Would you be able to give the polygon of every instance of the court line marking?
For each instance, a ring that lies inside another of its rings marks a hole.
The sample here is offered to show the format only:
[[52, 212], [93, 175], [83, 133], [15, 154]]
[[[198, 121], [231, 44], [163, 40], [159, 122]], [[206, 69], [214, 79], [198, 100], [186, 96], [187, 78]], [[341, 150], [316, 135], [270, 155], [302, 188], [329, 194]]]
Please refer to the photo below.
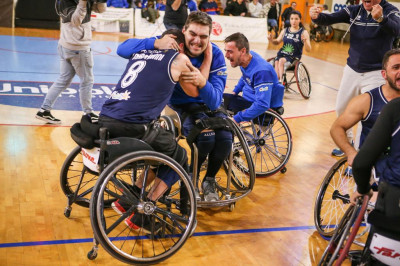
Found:
[[[250, 233], [276, 232], [287, 231], [307, 230], [316, 229], [315, 226], [297, 226], [295, 227], [287, 227], [267, 228], [245, 229], [224, 231], [220, 231], [200, 232], [194, 233], [193, 236], [198, 237], [204, 236], [219, 235], [243, 234]], [[92, 243], [94, 238], [83, 238], [81, 239], [72, 239], [56, 240], [38, 241], [24, 242], [4, 243], [0, 243], [0, 248], [23, 247], [32, 246], [55, 245], [67, 244], [84, 243]]]

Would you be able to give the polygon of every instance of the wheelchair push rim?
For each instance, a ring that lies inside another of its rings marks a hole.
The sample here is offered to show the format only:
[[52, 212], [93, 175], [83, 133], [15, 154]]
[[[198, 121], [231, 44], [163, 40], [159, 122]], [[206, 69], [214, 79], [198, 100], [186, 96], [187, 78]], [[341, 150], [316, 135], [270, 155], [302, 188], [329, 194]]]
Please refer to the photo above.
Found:
[[[179, 164], [169, 157], [161, 153], [150, 151], [140, 151], [127, 154], [119, 158], [106, 167], [95, 186], [90, 206], [91, 223], [95, 238], [110, 255], [123, 262], [133, 264], [150, 264], [162, 262], [177, 252], [193, 232], [196, 218], [196, 204], [193, 186], [187, 174]], [[182, 203], [178, 195], [170, 197], [168, 193], [155, 202], [148, 200], [146, 196], [154, 182], [147, 186], [145, 190], [138, 193], [132, 192], [129, 186], [133, 187], [133, 183], [137, 180], [138, 176], [144, 176], [145, 183], [149, 169], [153, 171], [163, 166], [167, 166], [179, 175], [179, 181], [175, 183], [171, 189], [180, 184], [187, 195], [187, 202], [188, 212], [182, 213]], [[120, 216], [111, 210], [105, 210], [103, 202], [108, 195], [130, 202], [128, 210]], [[124, 223], [127, 217], [131, 218], [135, 213], [151, 220], [149, 232], [145, 232], [142, 225], [137, 229], [133, 229]]]

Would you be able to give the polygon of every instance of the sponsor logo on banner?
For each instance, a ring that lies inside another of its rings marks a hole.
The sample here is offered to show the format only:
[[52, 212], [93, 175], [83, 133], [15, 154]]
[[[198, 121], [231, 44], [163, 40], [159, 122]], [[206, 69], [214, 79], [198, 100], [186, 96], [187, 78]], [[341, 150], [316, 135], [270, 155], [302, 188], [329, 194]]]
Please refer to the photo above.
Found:
[[213, 21], [212, 24], [212, 34], [218, 36], [222, 33], [222, 27], [220, 23]]
[[[13, 81], [0, 81], [0, 104], [33, 108], [40, 108], [47, 93], [53, 82]], [[82, 109], [79, 98], [79, 83], [72, 83], [66, 90], [61, 93], [54, 106], [54, 109], [59, 110], [80, 110]], [[115, 87], [113, 84], [94, 84], [92, 91], [92, 102], [94, 110], [100, 110], [104, 102], [108, 99]]]

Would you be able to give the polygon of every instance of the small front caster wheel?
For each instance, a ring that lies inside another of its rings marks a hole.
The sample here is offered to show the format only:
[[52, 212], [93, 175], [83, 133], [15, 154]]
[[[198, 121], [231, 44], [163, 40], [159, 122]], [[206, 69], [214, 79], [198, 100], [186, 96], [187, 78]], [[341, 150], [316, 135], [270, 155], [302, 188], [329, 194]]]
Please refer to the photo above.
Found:
[[87, 257], [89, 260], [93, 260], [96, 259], [97, 255], [97, 251], [93, 249], [88, 252]]
[[235, 208], [235, 203], [231, 203], [229, 206], [229, 211], [233, 212], [233, 211]]
[[68, 218], [70, 217], [71, 212], [72, 208], [70, 207], [66, 207], [64, 211], [64, 216]]
[[284, 167], [279, 171], [283, 174], [286, 173], [287, 169], [288, 168]]

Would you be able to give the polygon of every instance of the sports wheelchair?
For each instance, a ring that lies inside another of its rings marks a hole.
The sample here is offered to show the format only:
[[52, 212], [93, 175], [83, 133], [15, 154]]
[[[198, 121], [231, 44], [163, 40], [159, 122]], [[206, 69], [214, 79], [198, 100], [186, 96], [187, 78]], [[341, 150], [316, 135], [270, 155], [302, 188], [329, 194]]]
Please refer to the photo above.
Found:
[[[400, 217], [393, 217], [389, 218], [375, 209], [370, 212], [367, 217], [368, 209], [368, 196], [364, 195], [362, 199], [360, 198], [355, 206], [351, 205], [346, 211], [322, 256], [319, 265], [341, 265], [345, 259], [349, 259], [352, 265], [399, 265], [400, 255], [400, 232], [398, 226]], [[367, 226], [369, 234], [363, 249], [350, 250], [353, 244], [358, 244], [354, 240], [364, 226], [363, 221], [368, 221], [372, 226]]]
[[[329, 170], [321, 184], [316, 199], [314, 209], [314, 221], [317, 231], [324, 237], [332, 237], [336, 231], [342, 218], [350, 206], [350, 195], [356, 191], [356, 184], [352, 174], [352, 169], [347, 162], [347, 157], [344, 157], [336, 162]], [[368, 209], [371, 210], [375, 207], [373, 202], [368, 202]], [[365, 234], [369, 230], [366, 228], [364, 231], [359, 233], [358, 238]], [[377, 181], [375, 176], [375, 172], [373, 170], [372, 177], [375, 182]], [[377, 183], [372, 188], [377, 188]]]
[[315, 24], [312, 23], [310, 27], [311, 28], [310, 33], [310, 39], [314, 40], [315, 42], [319, 42], [323, 41], [328, 42], [332, 39], [334, 35], [334, 31], [333, 27], [329, 25], [327, 26], [322, 26]]
[[[299, 60], [293, 60], [295, 61], [291, 64], [288, 62], [285, 63], [284, 68], [283, 81], [282, 81], [286, 91], [291, 91], [297, 93], [297, 89], [301, 95], [305, 99], [309, 99], [311, 94], [311, 87], [312, 87], [309, 73], [305, 65]], [[267, 61], [275, 67], [275, 58], [269, 58]], [[297, 88], [291, 88], [295, 83]]]
[[[283, 107], [268, 109], [265, 113], [254, 119], [252, 121], [240, 123], [240, 127], [245, 137], [249, 147], [254, 164], [256, 177], [265, 177], [270, 176], [278, 172], [285, 173], [287, 170], [286, 165], [290, 157], [292, 149], [292, 137], [290, 129], [286, 122], [281, 116], [284, 111]], [[239, 155], [238, 157], [234, 158], [234, 164], [244, 172], [248, 172], [248, 170], [241, 160]], [[231, 117], [236, 113], [232, 110], [229, 110], [226, 97], [224, 95], [224, 103], [228, 113]], [[236, 149], [236, 155], [243, 151]], [[239, 144], [233, 144], [237, 146]]]
[[[255, 177], [253, 164], [247, 144], [238, 126], [231, 122], [226, 122], [231, 126], [234, 137], [243, 153], [243, 161], [247, 161], [248, 174], [243, 173], [233, 163], [233, 150], [221, 169], [222, 174], [218, 176], [217, 188], [220, 200], [213, 202], [204, 202], [198, 192], [196, 180], [192, 179], [181, 165], [171, 158], [163, 154], [153, 151], [149, 144], [139, 139], [122, 137], [110, 139], [106, 128], [100, 128], [92, 123], [84, 116], [79, 124], [75, 124], [71, 130], [71, 135], [78, 145], [68, 156], [61, 170], [60, 180], [62, 189], [68, 199], [68, 205], [64, 212], [66, 217], [70, 216], [73, 203], [86, 207], [90, 207], [90, 216], [94, 237], [94, 246], [87, 256], [90, 260], [97, 258], [98, 243], [115, 258], [125, 263], [144, 264], [158, 263], [170, 257], [181, 248], [189, 236], [193, 234], [197, 223], [196, 218], [197, 206], [204, 207], [229, 206], [232, 211], [236, 201], [246, 196], [253, 189]], [[179, 178], [162, 196], [155, 201], [151, 201], [146, 197], [159, 188], [153, 179], [163, 171], [174, 171]], [[124, 212], [118, 213], [110, 208], [116, 201], [123, 201], [129, 205]], [[174, 119], [167, 115], [160, 118], [160, 124], [175, 130]], [[128, 221], [137, 213], [141, 214], [142, 220], [134, 220], [134, 226], [130, 225]], [[134, 189], [134, 184], [141, 184], [140, 192]]]

